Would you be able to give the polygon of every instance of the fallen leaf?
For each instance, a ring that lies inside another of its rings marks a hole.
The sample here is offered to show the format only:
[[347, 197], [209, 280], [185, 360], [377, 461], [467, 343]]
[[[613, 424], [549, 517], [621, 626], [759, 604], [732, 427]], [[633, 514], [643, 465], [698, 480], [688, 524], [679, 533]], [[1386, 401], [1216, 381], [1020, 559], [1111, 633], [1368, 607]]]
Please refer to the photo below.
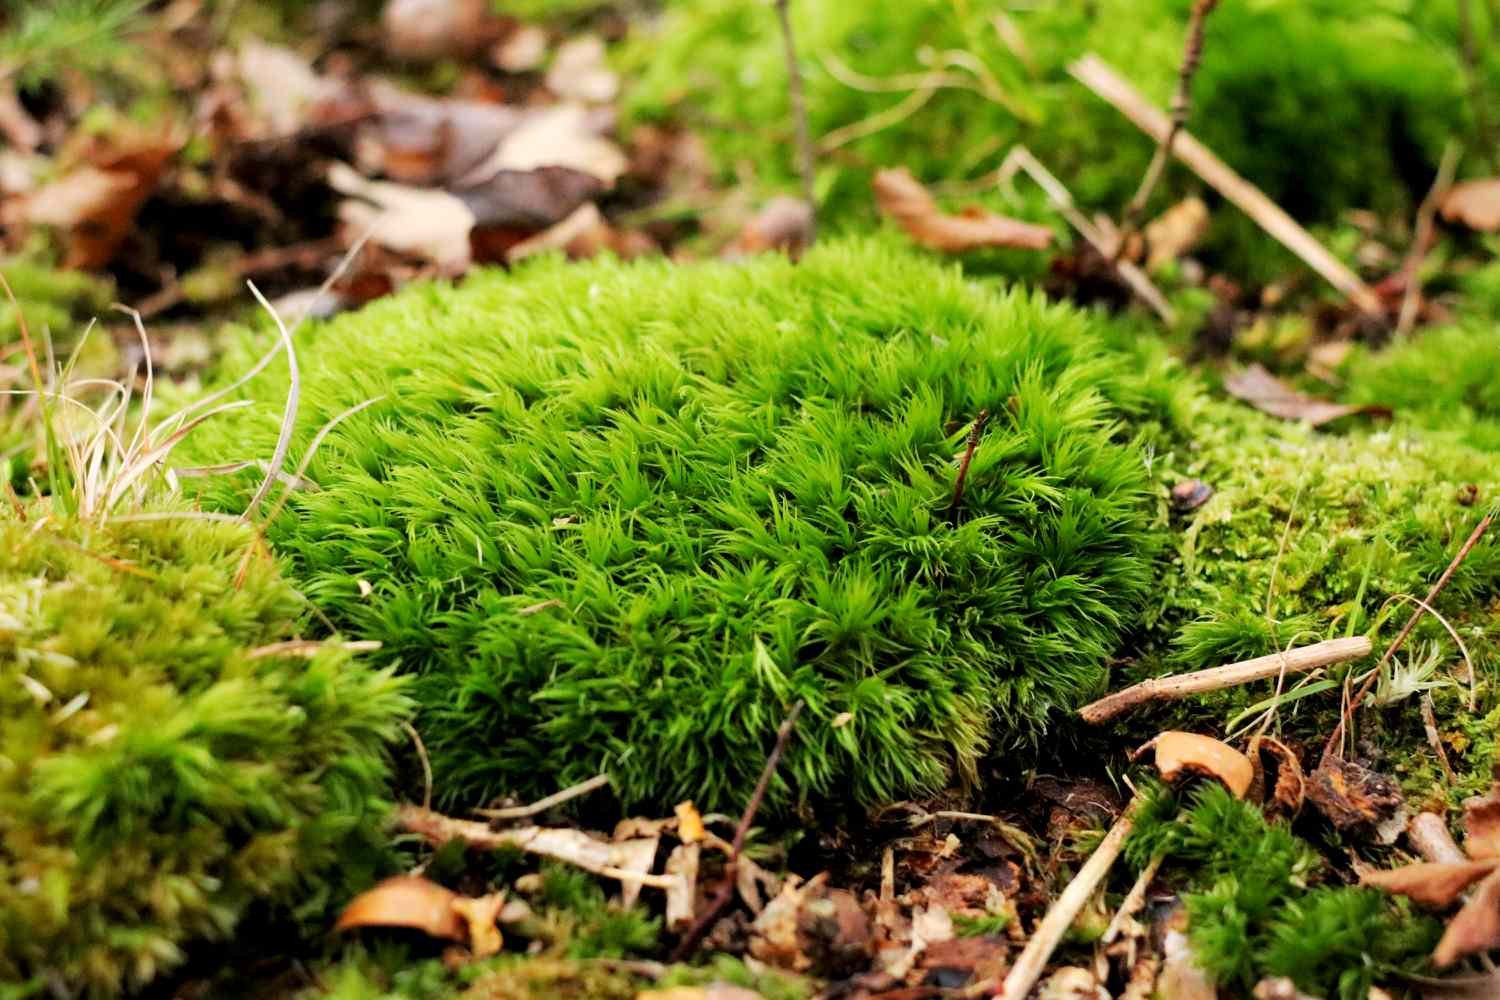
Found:
[[1208, 231], [1209, 211], [1203, 200], [1195, 196], [1190, 196], [1167, 209], [1143, 229], [1148, 251], [1146, 266], [1147, 271], [1155, 271], [1164, 265], [1178, 259], [1192, 249]]
[[540, 68], [547, 52], [548, 38], [546, 31], [534, 25], [521, 24], [515, 27], [492, 47], [490, 55], [492, 64], [497, 68], [509, 73], [524, 73]]
[[1495, 870], [1500, 863], [1495, 861], [1472, 861], [1456, 863], [1428, 862], [1410, 864], [1396, 869], [1367, 871], [1361, 873], [1360, 883], [1389, 893], [1406, 896], [1423, 905], [1433, 907], [1445, 907], [1455, 901], [1463, 891]]
[[666, 890], [665, 911], [666, 926], [671, 932], [680, 933], [688, 928], [694, 920], [701, 846], [696, 843], [679, 845], [670, 852], [664, 870], [666, 874], [678, 878], [673, 887]]
[[338, 919], [333, 930], [338, 931], [367, 927], [403, 927], [419, 930], [433, 937], [463, 942], [470, 940], [469, 926], [453, 904], [462, 897], [438, 884], [417, 876], [397, 876], [387, 879], [351, 900]]
[[351, 197], [339, 206], [339, 217], [358, 231], [368, 231], [375, 242], [393, 251], [422, 258], [436, 264], [445, 274], [460, 274], [467, 270], [471, 261], [470, 234], [475, 222], [474, 215], [461, 199], [442, 191], [422, 189], [386, 182], [369, 181], [343, 163], [334, 163], [329, 169], [328, 182], [336, 190]]
[[[1306, 794], [1306, 778], [1300, 761], [1294, 752], [1279, 740], [1268, 736], [1258, 735], [1252, 738], [1247, 753], [1255, 773], [1250, 799], [1262, 804], [1263, 809], [1269, 814], [1296, 818], [1304, 803]], [[1265, 779], [1263, 758], [1267, 753], [1276, 760], [1275, 781], [1268, 784]]]
[[686, 800], [677, 804], [674, 809], [678, 822], [677, 835], [683, 844], [693, 844], [705, 838], [707, 832], [700, 813], [691, 800]]
[[1405, 827], [1404, 800], [1398, 784], [1390, 778], [1362, 765], [1329, 755], [1321, 762], [1308, 781], [1307, 797], [1340, 831], [1363, 826], [1375, 829], [1390, 826], [1390, 821], [1399, 817], [1402, 821], [1391, 836], [1391, 842]]
[[1500, 947], [1500, 869], [1484, 879], [1465, 905], [1451, 920], [1433, 954], [1434, 964], [1440, 968], [1446, 967], [1463, 957]]
[[795, 258], [808, 246], [814, 223], [813, 208], [801, 199], [788, 196], [778, 196], [767, 203], [765, 207], [745, 225], [736, 239], [726, 249], [726, 255], [731, 257], [746, 256], [773, 250], [785, 251]]
[[391, 56], [403, 59], [428, 60], [467, 54], [488, 40], [486, 34], [488, 13], [486, 0], [389, 0], [382, 13], [381, 24], [384, 47]]
[[925, 187], [905, 168], [879, 170], [875, 176], [872, 185], [880, 211], [894, 220], [918, 243], [931, 249], [947, 252], [956, 252], [989, 247], [1003, 247], [1040, 250], [1050, 246], [1052, 234], [1048, 228], [994, 214], [977, 207], [966, 209], [963, 215], [944, 214]]
[[1489, 232], [1500, 230], [1500, 178], [1484, 178], [1460, 182], [1450, 187], [1443, 197], [1440, 206], [1441, 215], [1446, 221], [1462, 223], [1472, 229]]
[[1253, 766], [1246, 755], [1222, 742], [1206, 736], [1187, 732], [1169, 731], [1161, 734], [1153, 740], [1156, 765], [1165, 781], [1173, 783], [1191, 776], [1205, 776], [1217, 778], [1238, 798], [1243, 798], [1250, 787], [1253, 777]]
[[1089, 969], [1077, 966], [1063, 966], [1055, 971], [1041, 984], [1038, 994], [1038, 1000], [1110, 1000], [1110, 994]]
[[1465, 800], [1465, 836], [1464, 849], [1472, 859], [1500, 859], [1500, 784], [1497, 784], [1488, 795]]
[[478, 187], [502, 170], [529, 171], [539, 167], [567, 167], [593, 176], [610, 188], [629, 165], [619, 146], [603, 136], [612, 126], [612, 115], [595, 111], [576, 103], [563, 103], [548, 108], [528, 112], [517, 128], [504, 138], [489, 157], [457, 181], [457, 187]]
[[1389, 417], [1393, 414], [1389, 407], [1368, 404], [1362, 405], [1340, 404], [1307, 395], [1293, 388], [1272, 374], [1258, 362], [1224, 379], [1224, 387], [1227, 392], [1263, 412], [1283, 419], [1302, 421], [1316, 427], [1346, 416], [1357, 414]]
[[368, 173], [378, 171], [398, 182], [422, 185], [475, 186], [488, 179], [488, 175], [471, 181], [464, 179], [488, 161], [505, 140], [516, 132], [531, 112], [481, 101], [415, 95], [383, 81], [373, 81], [366, 87], [375, 118], [361, 133], [361, 168]]
[[63, 266], [78, 269], [99, 269], [109, 263], [128, 234], [142, 205], [153, 191], [179, 143], [169, 137], [131, 138], [91, 155], [88, 162], [78, 166], [27, 196], [22, 211], [25, 222], [56, 226], [67, 231], [67, 251]]
[[308, 109], [333, 96], [339, 89], [339, 85], [320, 76], [304, 58], [289, 48], [272, 44], [250, 37], [239, 46], [233, 69], [248, 93], [251, 106], [264, 122], [267, 134], [274, 136], [290, 136], [306, 123]]
[[545, 79], [546, 87], [562, 99], [602, 104], [613, 100], [619, 92], [619, 76], [607, 66], [604, 42], [595, 35], [584, 35], [567, 42], [559, 48]]
[[467, 926], [470, 949], [475, 957], [482, 958], [497, 954], [501, 950], [503, 938], [497, 923], [500, 914], [506, 903], [506, 893], [498, 892], [475, 898], [457, 896], [452, 901], [452, 908], [461, 918]]
[[[469, 208], [477, 226], [485, 228], [496, 227], [535, 233], [562, 222], [582, 207], [591, 207], [591, 200], [604, 191], [604, 185], [593, 175], [566, 167], [547, 166], [529, 170], [501, 170], [479, 186], [453, 189], [453, 194]], [[594, 217], [602, 221], [596, 210]]]

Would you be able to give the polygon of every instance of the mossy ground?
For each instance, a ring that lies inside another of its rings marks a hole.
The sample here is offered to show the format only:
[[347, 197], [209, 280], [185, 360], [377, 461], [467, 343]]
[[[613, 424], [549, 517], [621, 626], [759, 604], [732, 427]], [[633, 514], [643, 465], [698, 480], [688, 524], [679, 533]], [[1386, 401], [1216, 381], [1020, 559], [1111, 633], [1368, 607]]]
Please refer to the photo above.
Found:
[[144, 984], [183, 961], [190, 945], [231, 936], [253, 906], [271, 904], [280, 915], [318, 919], [370, 879], [389, 859], [382, 834], [388, 771], [385, 747], [408, 709], [402, 682], [329, 647], [310, 657], [255, 654], [256, 648], [294, 636], [307, 605], [271, 565], [253, 564], [242, 588], [231, 582], [251, 536], [244, 528], [188, 520], [86, 527], [51, 515], [38, 503], [25, 523], [8, 513], [0, 522], [0, 719], [0, 980], [108, 995]]
[[[808, 709], [772, 800], [849, 796], [866, 803], [939, 788], [970, 773], [986, 747], [1031, 741], [1055, 714], [1102, 690], [1104, 661], [1146, 589], [1155, 540], [1144, 458], [1119, 419], [1152, 404], [1151, 381], [1102, 353], [1082, 316], [1018, 292], [994, 294], [903, 250], [868, 242], [829, 244], [795, 265], [775, 256], [740, 266], [544, 262], [513, 275], [476, 275], [459, 291], [430, 286], [320, 331], [305, 350], [302, 433], [359, 401], [384, 399], [333, 432], [309, 472], [322, 489], [302, 497], [271, 534], [323, 609], [415, 672], [441, 795], [459, 802], [497, 793], [540, 794], [608, 768], [626, 802], [666, 804], [690, 795], [711, 809], [743, 802], [785, 711], [800, 697]], [[261, 453], [277, 433], [268, 407], [205, 429], [192, 446], [205, 462]], [[969, 425], [983, 409], [992, 414], [957, 511], [948, 510]], [[210, 494], [213, 503], [241, 503], [241, 484]], [[270, 377], [251, 390], [261, 400], [278, 391]]]

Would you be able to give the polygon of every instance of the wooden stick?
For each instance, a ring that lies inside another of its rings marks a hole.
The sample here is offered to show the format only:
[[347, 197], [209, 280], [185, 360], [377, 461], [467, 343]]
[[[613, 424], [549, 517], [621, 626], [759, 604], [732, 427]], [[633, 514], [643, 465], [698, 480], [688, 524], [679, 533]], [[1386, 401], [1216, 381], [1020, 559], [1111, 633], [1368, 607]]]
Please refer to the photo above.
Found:
[[1421, 812], [1409, 822], [1407, 833], [1408, 841], [1426, 861], [1432, 863], [1464, 863], [1470, 860], [1455, 842], [1448, 828], [1446, 821], [1441, 815], [1430, 812]]
[[571, 800], [591, 792], [608, 784], [610, 779], [607, 773], [602, 773], [582, 782], [561, 790], [549, 796], [525, 806], [471, 810], [476, 814], [491, 820], [510, 820], [528, 818]]
[[1368, 655], [1373, 648], [1369, 637], [1357, 636], [1329, 640], [1219, 667], [1186, 674], [1149, 679], [1110, 695], [1083, 707], [1078, 714], [1087, 722], [1098, 724], [1150, 701], [1173, 700], [1286, 674], [1298, 673]]
[[1442, 743], [1436, 720], [1434, 703], [1429, 691], [1423, 691], [1420, 702], [1421, 713], [1427, 739], [1437, 758], [1448, 785], [1454, 785], [1457, 780]]
[[1074, 921], [1105, 878], [1121, 850], [1132, 825], [1134, 806], [1134, 802], [1116, 822], [1088, 860], [1064, 890], [1036, 928], [1003, 982], [1000, 1000], [1024, 1000], [1041, 975], [1051, 956]]
[[1136, 228], [1154, 190], [1160, 181], [1178, 136], [1185, 127], [1191, 106], [1191, 86], [1201, 60], [1206, 19], [1217, 5], [1218, 0], [1197, 0], [1191, 13], [1187, 37], [1179, 70], [1178, 85], [1172, 101], [1170, 128], [1157, 147], [1135, 195], [1127, 205], [1121, 221], [1114, 258], [1117, 262], [1125, 253], [1128, 240]]
[[[1383, 312], [1381, 301], [1370, 288], [1252, 183], [1243, 178], [1188, 132], [1183, 131], [1174, 145], [1172, 154], [1302, 260], [1362, 310], [1375, 315]], [[1072, 76], [1118, 110], [1146, 134], [1161, 143], [1171, 129], [1170, 119], [1098, 56], [1089, 53], [1068, 67]]]
[[1410, 332], [1414, 325], [1421, 297], [1420, 290], [1419, 268], [1433, 240], [1434, 219], [1439, 202], [1452, 183], [1458, 159], [1458, 148], [1451, 140], [1444, 150], [1437, 173], [1429, 190], [1419, 206], [1414, 225], [1413, 241], [1401, 270], [1405, 285], [1396, 328], [1397, 336], [1403, 336]]

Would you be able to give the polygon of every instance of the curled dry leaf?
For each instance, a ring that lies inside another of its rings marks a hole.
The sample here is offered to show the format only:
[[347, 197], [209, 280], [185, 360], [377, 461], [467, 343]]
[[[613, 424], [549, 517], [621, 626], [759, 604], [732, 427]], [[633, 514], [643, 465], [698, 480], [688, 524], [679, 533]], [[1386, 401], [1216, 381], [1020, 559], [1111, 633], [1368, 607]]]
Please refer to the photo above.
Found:
[[1302, 421], [1316, 427], [1352, 414], [1366, 414], [1389, 418], [1392, 414], [1391, 408], [1385, 406], [1340, 404], [1310, 396], [1293, 388], [1257, 363], [1225, 379], [1224, 386], [1226, 391], [1262, 412], [1287, 420]]
[[[1301, 764], [1295, 753], [1281, 741], [1270, 736], [1258, 735], [1251, 740], [1247, 753], [1254, 771], [1250, 800], [1261, 803], [1267, 813], [1293, 818], [1301, 811], [1306, 795], [1306, 778]], [[1277, 762], [1274, 781], [1267, 784], [1264, 759], [1267, 754]]]
[[387, 879], [353, 899], [339, 917], [334, 929], [338, 931], [367, 927], [403, 927], [419, 930], [432, 937], [463, 942], [469, 940], [469, 926], [465, 918], [453, 905], [461, 898], [456, 893], [424, 878], [413, 876], [397, 876]]
[[1244, 798], [1253, 781], [1253, 766], [1246, 755], [1218, 740], [1198, 734], [1170, 730], [1161, 734], [1153, 740], [1156, 764], [1163, 779], [1169, 783], [1175, 783], [1191, 776], [1205, 776], [1217, 778], [1238, 798]]
[[927, 189], [905, 168], [880, 170], [875, 176], [872, 185], [880, 212], [894, 220], [918, 243], [929, 248], [949, 253], [984, 248], [1001, 247], [1040, 250], [1050, 246], [1052, 235], [1048, 228], [1024, 222], [972, 207], [959, 216], [943, 213]]
[[501, 949], [503, 938], [497, 923], [506, 904], [506, 893], [498, 892], [475, 898], [458, 896], [453, 899], [452, 907], [467, 926], [470, 949], [475, 957], [483, 958], [497, 954]]
[[677, 834], [682, 843], [687, 844], [696, 843], [704, 839], [707, 833], [702, 817], [692, 800], [686, 800], [675, 805], [674, 811], [678, 821]]
[[1465, 803], [1465, 837], [1464, 850], [1473, 859], [1500, 859], [1500, 783], [1488, 795], [1469, 799]]
[[1471, 885], [1495, 871], [1498, 863], [1490, 860], [1452, 863], [1418, 863], [1391, 870], [1366, 871], [1361, 874], [1361, 883], [1389, 893], [1405, 896], [1423, 905], [1439, 908], [1450, 905]]
[[1441, 201], [1440, 210], [1445, 220], [1462, 224], [1476, 230], [1490, 232], [1500, 230], [1500, 178], [1485, 178], [1460, 182], [1448, 189]]
[[1433, 955], [1433, 962], [1440, 968], [1449, 966], [1465, 956], [1500, 948], [1500, 869], [1484, 879], [1465, 905], [1449, 923]]
[[501, 141], [490, 156], [459, 179], [458, 186], [471, 187], [483, 184], [501, 170], [527, 171], [546, 166], [567, 167], [593, 176], [610, 188], [629, 165], [623, 151], [604, 135], [614, 126], [611, 114], [574, 103], [563, 103], [544, 109], [528, 112], [517, 128]]

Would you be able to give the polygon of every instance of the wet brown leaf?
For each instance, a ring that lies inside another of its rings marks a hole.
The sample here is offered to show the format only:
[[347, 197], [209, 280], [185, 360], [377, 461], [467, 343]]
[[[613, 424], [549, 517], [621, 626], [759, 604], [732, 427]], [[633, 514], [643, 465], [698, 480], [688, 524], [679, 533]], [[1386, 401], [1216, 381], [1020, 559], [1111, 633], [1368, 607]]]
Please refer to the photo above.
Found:
[[1485, 878], [1464, 906], [1449, 923], [1433, 955], [1434, 964], [1441, 968], [1449, 966], [1461, 958], [1500, 947], [1500, 871], [1495, 871]]
[[1389, 893], [1406, 896], [1425, 906], [1444, 907], [1451, 904], [1471, 885], [1496, 870], [1497, 862], [1476, 861], [1456, 863], [1417, 863], [1390, 870], [1365, 871], [1361, 875], [1361, 883]]
[[896, 221], [917, 243], [932, 249], [953, 253], [982, 248], [1000, 247], [1039, 250], [1047, 248], [1053, 236], [1048, 228], [1001, 216], [976, 207], [969, 208], [961, 215], [944, 214], [927, 190], [905, 167], [878, 171], [872, 185], [880, 212]]
[[1379, 828], [1402, 813], [1404, 806], [1404, 799], [1396, 782], [1386, 776], [1357, 763], [1330, 756], [1321, 762], [1308, 781], [1307, 796], [1316, 808], [1341, 830], [1360, 827]]
[[1500, 785], [1496, 785], [1487, 796], [1470, 798], [1465, 803], [1465, 835], [1464, 850], [1473, 859], [1500, 859]]
[[1246, 755], [1222, 742], [1206, 736], [1187, 732], [1169, 731], [1161, 734], [1154, 739], [1155, 761], [1163, 779], [1169, 783], [1174, 783], [1190, 776], [1205, 776], [1217, 778], [1238, 798], [1243, 798], [1250, 787], [1253, 777], [1253, 769], [1249, 759]]
[[339, 917], [334, 929], [338, 931], [367, 927], [401, 927], [419, 930], [433, 937], [462, 942], [470, 940], [469, 925], [453, 904], [461, 898], [456, 893], [424, 878], [413, 876], [396, 876], [386, 880], [352, 900]]
[[1440, 204], [1440, 211], [1446, 221], [1460, 223], [1472, 229], [1489, 232], [1500, 230], [1500, 178], [1485, 178], [1459, 182], [1448, 189]]
[[1310, 396], [1293, 388], [1256, 363], [1224, 379], [1224, 387], [1227, 392], [1263, 412], [1283, 419], [1301, 421], [1316, 427], [1352, 414], [1367, 414], [1384, 417], [1391, 417], [1391, 409], [1385, 406], [1340, 404]]

